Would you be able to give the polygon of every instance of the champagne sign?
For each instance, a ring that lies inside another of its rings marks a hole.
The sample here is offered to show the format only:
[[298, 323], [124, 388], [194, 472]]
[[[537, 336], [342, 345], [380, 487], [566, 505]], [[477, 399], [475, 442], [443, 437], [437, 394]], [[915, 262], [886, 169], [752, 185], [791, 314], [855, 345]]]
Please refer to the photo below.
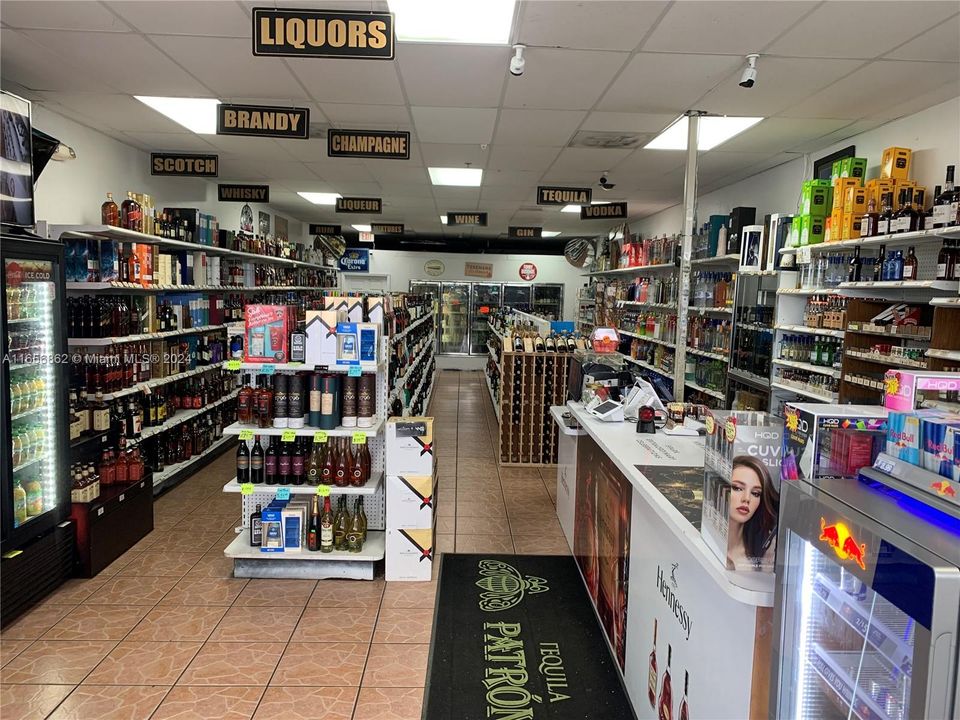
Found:
[[329, 129], [327, 139], [327, 153], [329, 157], [371, 158], [378, 159], [410, 159], [410, 133], [405, 131], [377, 131], [355, 130], [341, 130]]
[[218, 156], [209, 154], [157, 153], [151, 153], [151, 175], [158, 176], [214, 177], [218, 177]]
[[627, 202], [612, 202], [608, 203], [595, 205], [585, 205], [580, 208], [580, 216], [582, 220], [587, 219], [627, 219]]
[[253, 8], [253, 55], [258, 56], [287, 57], [315, 57], [393, 60], [395, 51], [394, 38], [394, 18], [393, 13], [260, 8]]
[[588, 187], [582, 188], [545, 186], [538, 186], [537, 191], [537, 205], [560, 205], [562, 206], [570, 204], [581, 205], [588, 205], [592, 200], [592, 189]]
[[448, 226], [467, 225], [487, 226], [488, 213], [484, 212], [449, 212], [446, 214]]
[[256, 106], [252, 105], [238, 105], [221, 103], [217, 107], [218, 114], [217, 125], [217, 135], [224, 135], [306, 139], [309, 135], [309, 108]]
[[336, 199], [335, 211], [338, 213], [374, 213], [378, 214], [382, 212], [382, 198], [375, 198], [341, 197]]
[[[223, 202], [248, 202], [269, 203], [269, 185], [264, 185], [218, 184], [218, 201]], [[269, 228], [269, 218], [267, 224]]]

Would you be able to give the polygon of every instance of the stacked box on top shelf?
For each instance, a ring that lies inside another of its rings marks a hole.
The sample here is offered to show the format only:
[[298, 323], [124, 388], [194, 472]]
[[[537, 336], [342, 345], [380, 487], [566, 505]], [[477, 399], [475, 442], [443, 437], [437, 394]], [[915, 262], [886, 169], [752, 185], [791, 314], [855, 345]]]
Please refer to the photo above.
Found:
[[429, 581], [432, 577], [434, 555], [437, 482], [434, 459], [433, 417], [391, 417], [386, 424], [386, 547], [385, 578], [389, 581]]

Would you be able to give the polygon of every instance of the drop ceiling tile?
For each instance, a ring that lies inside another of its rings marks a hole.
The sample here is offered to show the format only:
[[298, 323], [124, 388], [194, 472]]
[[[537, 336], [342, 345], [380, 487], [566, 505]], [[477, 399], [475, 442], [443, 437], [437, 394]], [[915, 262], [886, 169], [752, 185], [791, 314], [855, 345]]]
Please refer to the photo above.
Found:
[[698, 161], [698, 181], [705, 182], [756, 165], [770, 158], [773, 153], [746, 152], [722, 152], [714, 150], [710, 152], [700, 154]]
[[69, 117], [80, 115], [96, 121], [98, 126], [111, 127], [118, 130], [132, 132], [179, 133], [193, 136], [193, 134], [178, 124], [129, 95], [98, 93], [38, 92], [38, 97], [53, 110]]
[[405, 105], [395, 62], [390, 61], [311, 59], [288, 58], [284, 60], [317, 103], [368, 104]]
[[569, 141], [587, 114], [586, 112], [570, 110], [541, 110], [505, 108], [501, 110], [494, 140], [496, 144], [513, 145], [549, 146], [550, 147], [565, 146]]
[[668, 4], [664, 2], [607, 1], [601, 4], [593, 2], [570, 2], [566, 0], [539, 0], [521, 3], [521, 14], [517, 42], [533, 46], [557, 46], [576, 49], [619, 50], [632, 51], [645, 34], [649, 30]]
[[426, 107], [412, 106], [410, 110], [413, 117], [418, 138], [421, 143], [491, 143], [497, 114], [495, 109], [464, 108], [452, 107]]
[[130, 27], [100, 3], [86, 2], [78, 2], [74, 0], [58, 0], [39, 2], [35, 0], [4, 0], [2, 10], [4, 25], [15, 28], [45, 29], [79, 31], [100, 31], [126, 33], [130, 32]]
[[679, 171], [682, 175], [686, 160], [684, 152], [676, 151], [638, 149], [612, 169], [612, 179], [626, 191], [656, 187], [664, 177], [675, 171]]
[[957, 81], [952, 81], [902, 102], [894, 102], [876, 115], [880, 118], [891, 120], [918, 112], [925, 109], [960, 96], [960, 86]]
[[546, 48], [530, 48], [525, 52], [526, 68], [522, 77], [509, 77], [503, 107], [518, 108], [561, 109], [591, 109], [628, 57], [626, 53]]
[[491, 148], [487, 165], [488, 170], [492, 169], [501, 170], [522, 170], [543, 172], [551, 165], [562, 148], [558, 147], [544, 147], [524, 145], [506, 145], [495, 143]]
[[518, 203], [529, 204], [535, 202], [536, 198], [536, 185], [525, 186], [505, 185], [490, 185], [482, 187], [481, 196], [481, 202], [492, 200], [502, 201], [506, 200], [515, 201]]
[[677, 114], [610, 112], [596, 111], [590, 113], [582, 124], [581, 131], [586, 130], [602, 132], [646, 133], [659, 133], [676, 119]]
[[513, 215], [521, 205], [520, 201], [508, 199], [503, 200], [485, 199], [481, 199], [480, 206], [485, 210], [491, 213], [504, 214], [500, 217], [509, 217]]
[[[146, 34], [193, 35], [208, 38], [223, 37], [242, 38], [247, 40], [248, 45], [252, 30], [252, 17], [239, 5], [232, 2], [197, 2], [193, 0], [145, 0], [104, 3], [139, 31]], [[81, 3], [88, 6], [92, 3]]]
[[610, 170], [630, 155], [633, 150], [619, 149], [591, 148], [564, 148], [551, 167], [550, 172], [565, 172], [582, 173], [584, 180], [590, 179], [591, 184], [599, 179], [599, 173]]
[[262, 138], [212, 135], [204, 135], [205, 139], [218, 151], [240, 157], [263, 158], [273, 158], [284, 155], [281, 146], [288, 143], [305, 143], [310, 141], [278, 140], [270, 138]]
[[323, 162], [310, 162], [306, 163], [311, 170], [320, 177], [333, 183], [345, 182], [352, 183], [376, 183], [376, 178], [363, 163], [344, 159], [333, 158]]
[[732, 0], [688, 0], [674, 3], [642, 47], [643, 51], [659, 51], [701, 53], [730, 53], [742, 56], [750, 52], [759, 52], [761, 44], [768, 38], [775, 37], [790, 27], [805, 14], [817, 6], [817, 2], [798, 2], [783, 0], [762, 0], [751, 2]]
[[65, 57], [31, 39], [22, 31], [4, 28], [0, 30], [0, 64], [5, 87], [9, 80], [36, 91], [58, 91], [78, 93], [102, 93], [117, 92], [116, 88], [106, 82], [107, 77], [91, 73], [84, 67], [67, 61]]
[[725, 152], [737, 151], [770, 152], [783, 151], [795, 146], [800, 142], [807, 142], [832, 133], [850, 124], [849, 120], [826, 119], [775, 118], [768, 118], [718, 147]]
[[301, 162], [281, 160], [276, 157], [264, 158], [259, 161], [264, 173], [270, 178], [281, 178], [287, 181], [304, 181], [317, 179], [317, 175], [306, 164]]
[[330, 162], [327, 153], [327, 143], [326, 139], [319, 137], [312, 137], [306, 140], [286, 140], [279, 143], [280, 150], [291, 159], [298, 160], [304, 162]]
[[382, 184], [410, 185], [421, 186], [429, 184], [429, 178], [426, 169], [418, 163], [405, 161], [375, 160], [365, 160], [364, 164], [373, 177]]
[[259, 162], [236, 156], [226, 157], [219, 157], [219, 176], [221, 180], [231, 179], [232, 180], [266, 180], [267, 176]]
[[83, 33], [53, 30], [31, 30], [24, 32], [28, 37], [59, 55], [72, 67], [82, 69], [93, 76], [102, 78], [113, 87], [128, 94], [148, 94], [162, 96], [208, 96], [210, 91], [167, 56], [151, 44], [142, 36], [131, 33]]
[[175, 133], [137, 132], [131, 130], [126, 135], [151, 152], [168, 151], [213, 153], [217, 150], [206, 141], [204, 136], [197, 135], [189, 132]]
[[468, 163], [475, 168], [483, 168], [488, 158], [488, 150], [482, 149], [478, 143], [466, 143], [462, 144], [448, 143], [420, 143], [420, 152], [425, 167], [463, 167]]
[[272, 104], [278, 105], [303, 104], [306, 99], [303, 90], [281, 59], [252, 56], [250, 52], [250, 40], [229, 38], [170, 36], [151, 36], [152, 41], [211, 89], [218, 98], [227, 102], [242, 96], [253, 96], [276, 99]]
[[484, 171], [483, 182], [483, 186], [509, 186], [514, 187], [535, 185], [543, 173], [539, 171], [499, 170], [488, 170]]
[[508, 75], [508, 65], [511, 54], [510, 47], [448, 44], [398, 43], [397, 61], [409, 104], [416, 106], [435, 106], [492, 108], [498, 106], [504, 81]]
[[412, 121], [408, 110], [405, 106], [383, 105], [365, 105], [349, 103], [334, 103], [324, 102], [319, 106], [325, 116], [338, 128], [385, 129], [410, 130], [412, 126]]
[[674, 117], [691, 108], [695, 101], [740, 67], [742, 63], [742, 58], [725, 55], [693, 55], [650, 53], [645, 52], [636, 54], [597, 105], [597, 109], [610, 111], [670, 114]]
[[[382, 191], [379, 185], [374, 182], [361, 182], [343, 181], [339, 178], [328, 178], [336, 188], [336, 192], [340, 192], [343, 196], [368, 197], [382, 197]], [[340, 214], [344, 216], [349, 216], [348, 212], [347, 214]]]
[[907, 60], [938, 61], [960, 63], [960, 13], [936, 26], [888, 53], [884, 57], [892, 59]]
[[857, 135], [883, 125], [887, 120], [861, 120], [852, 122], [833, 132], [818, 138], [798, 143], [794, 146], [787, 148], [791, 152], [812, 153], [844, 141]]
[[471, 188], [443, 186], [435, 186], [433, 189], [433, 194], [438, 204], [455, 205], [458, 207], [451, 210], [476, 208], [476, 204], [479, 200], [480, 196], [480, 188], [475, 187]]
[[853, 72], [864, 63], [859, 60], [832, 60], [801, 58], [772, 58], [761, 58], [758, 67], [759, 75], [754, 88], [746, 89], [739, 86], [740, 71], [736, 70], [716, 87], [696, 102], [696, 107], [710, 112], [729, 115], [769, 117], [795, 104], [797, 100], [808, 96]]
[[875, 2], [832, 2], [823, 4], [766, 48], [764, 53], [798, 57], [838, 57], [870, 59], [881, 56], [917, 35], [935, 26], [957, 13], [957, 3], [922, 0], [912, 0], [904, 3]]

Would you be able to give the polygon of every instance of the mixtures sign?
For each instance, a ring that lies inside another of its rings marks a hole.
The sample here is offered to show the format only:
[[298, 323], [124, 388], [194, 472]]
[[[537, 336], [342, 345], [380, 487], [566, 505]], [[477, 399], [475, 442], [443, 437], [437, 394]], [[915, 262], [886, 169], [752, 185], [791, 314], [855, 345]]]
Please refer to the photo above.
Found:
[[392, 13], [259, 8], [253, 8], [253, 55], [259, 56], [353, 58], [358, 59], [394, 59], [394, 19]]
[[404, 224], [392, 223], [371, 223], [371, 230], [373, 234], [387, 234], [402, 235], [404, 232]]
[[222, 104], [218, 104], [217, 135], [228, 135], [307, 139], [309, 135], [309, 108], [275, 107], [247, 105]]

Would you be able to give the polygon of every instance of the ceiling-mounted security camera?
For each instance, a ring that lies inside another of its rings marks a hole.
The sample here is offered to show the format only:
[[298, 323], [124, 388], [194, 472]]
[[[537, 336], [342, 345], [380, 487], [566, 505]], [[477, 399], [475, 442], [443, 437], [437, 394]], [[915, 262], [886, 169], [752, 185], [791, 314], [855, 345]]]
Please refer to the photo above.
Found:
[[742, 73], [739, 85], [744, 88], [752, 88], [755, 84], [757, 77], [757, 73], [756, 64], [759, 54], [749, 54], [746, 56], [747, 66]]
[[609, 173], [605, 171], [605, 172], [601, 174], [598, 184], [601, 188], [608, 191], [616, 187], [615, 183], [610, 182]]
[[526, 46], [521, 44], [513, 45], [514, 55], [510, 60], [509, 69], [510, 73], [515, 76], [520, 76], [524, 73], [525, 65], [525, 60], [523, 56], [523, 52]]

